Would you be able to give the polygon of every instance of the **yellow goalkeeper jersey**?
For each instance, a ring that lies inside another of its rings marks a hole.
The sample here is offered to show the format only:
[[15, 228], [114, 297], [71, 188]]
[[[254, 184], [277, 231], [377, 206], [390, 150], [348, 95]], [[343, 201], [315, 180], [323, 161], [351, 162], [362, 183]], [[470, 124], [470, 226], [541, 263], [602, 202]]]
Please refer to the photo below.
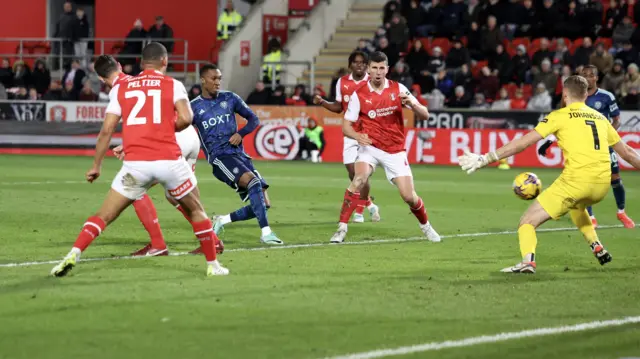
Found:
[[592, 183], [610, 183], [611, 177], [609, 147], [614, 145], [621, 140], [618, 134], [607, 118], [589, 107], [584, 103], [574, 103], [569, 106], [552, 112], [536, 126], [535, 130], [544, 138], [553, 133], [558, 141], [558, 145], [562, 149], [565, 161], [564, 169], [561, 175], [565, 180]]

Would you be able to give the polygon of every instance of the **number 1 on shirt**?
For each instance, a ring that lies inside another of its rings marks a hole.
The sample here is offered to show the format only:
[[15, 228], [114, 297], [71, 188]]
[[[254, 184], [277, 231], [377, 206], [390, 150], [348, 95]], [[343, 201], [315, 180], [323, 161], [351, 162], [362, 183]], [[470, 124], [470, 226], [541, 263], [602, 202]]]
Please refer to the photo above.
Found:
[[598, 134], [596, 125], [594, 121], [586, 120], [585, 119], [585, 124], [591, 127], [594, 140], [594, 149], [596, 150], [600, 150], [600, 143], [599, 136]]

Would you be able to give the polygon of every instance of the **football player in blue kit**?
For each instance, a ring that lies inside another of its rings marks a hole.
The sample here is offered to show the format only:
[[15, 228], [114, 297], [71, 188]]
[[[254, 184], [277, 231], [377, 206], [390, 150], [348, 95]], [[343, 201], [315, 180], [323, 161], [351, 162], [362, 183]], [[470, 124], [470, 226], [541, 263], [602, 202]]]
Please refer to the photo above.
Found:
[[[213, 175], [219, 180], [236, 190], [243, 202], [249, 201], [250, 204], [232, 213], [215, 217], [214, 230], [218, 235], [225, 224], [257, 218], [262, 231], [260, 241], [266, 244], [279, 245], [284, 244], [269, 227], [267, 212], [270, 205], [266, 190], [269, 186], [254, 167], [251, 158], [245, 153], [242, 142], [243, 138], [257, 128], [260, 120], [238, 95], [232, 92], [221, 90], [222, 74], [216, 65], [208, 64], [200, 68], [200, 74], [202, 94], [191, 101], [191, 107], [193, 111], [193, 125], [197, 128], [200, 138], [202, 148], [206, 154], [208, 162], [213, 166]], [[235, 113], [240, 115], [247, 120], [247, 124], [242, 128], [238, 130]]]

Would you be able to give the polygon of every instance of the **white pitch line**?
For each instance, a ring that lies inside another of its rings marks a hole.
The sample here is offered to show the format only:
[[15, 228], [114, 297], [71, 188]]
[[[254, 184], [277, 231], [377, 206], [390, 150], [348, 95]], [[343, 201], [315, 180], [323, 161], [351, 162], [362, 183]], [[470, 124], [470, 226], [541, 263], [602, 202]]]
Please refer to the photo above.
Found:
[[[341, 244], [319, 243], [313, 243], [309, 244], [303, 244], [263, 247], [238, 248], [225, 250], [225, 253], [252, 251], [259, 251], [285, 249], [307, 248], [329, 246], [340, 246]], [[425, 237], [410, 237], [408, 238], [393, 238], [346, 242], [342, 243], [341, 245], [367, 245], [374, 244], [397, 243], [413, 241], [426, 241]], [[469, 233], [464, 233], [440, 236], [444, 239], [451, 238], [478, 237], [496, 235], [501, 235], [516, 234], [518, 231], [508, 230], [506, 231]], [[44, 261], [16, 262], [14, 263], [0, 263], [0, 268], [19, 267], [31, 266], [47, 264], [56, 264], [61, 260], [46, 260]], [[149, 257], [118, 256], [114, 257], [106, 257], [81, 259], [80, 262], [104, 261], [116, 260], [140, 259]], [[557, 232], [575, 230], [577, 228], [569, 227], [564, 227], [560, 228], [554, 228], [538, 229], [537, 232]], [[598, 229], [622, 228], [622, 225], [600, 225]], [[188, 252], [170, 252], [169, 256], [181, 256], [188, 255]]]
[[430, 351], [434, 351], [451, 348], [456, 348], [472, 346], [480, 344], [494, 343], [516, 339], [535, 337], [578, 332], [602, 328], [619, 326], [640, 323], [640, 316], [602, 321], [597, 321], [558, 327], [542, 328], [512, 332], [505, 332], [494, 335], [488, 335], [473, 337], [457, 340], [450, 340], [442, 342], [434, 342], [410, 346], [399, 347], [392, 349], [384, 349], [366, 352], [356, 353], [324, 358], [327, 359], [370, 359], [402, 355]]

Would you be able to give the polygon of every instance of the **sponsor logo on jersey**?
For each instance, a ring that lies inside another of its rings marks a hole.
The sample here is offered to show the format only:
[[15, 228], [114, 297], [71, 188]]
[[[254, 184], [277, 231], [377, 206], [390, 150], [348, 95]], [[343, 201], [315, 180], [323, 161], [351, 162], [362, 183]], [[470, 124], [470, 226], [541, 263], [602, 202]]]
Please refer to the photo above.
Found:
[[373, 119], [376, 118], [376, 112], [374, 110], [370, 110], [368, 113], [369, 118]]
[[264, 125], [257, 130], [254, 141], [256, 152], [262, 157], [266, 159], [283, 160], [290, 160], [294, 159], [298, 152], [299, 148], [299, 139], [301, 135], [301, 131], [296, 126], [290, 125]]
[[189, 179], [183, 183], [176, 188], [168, 191], [171, 196], [175, 197], [179, 197], [194, 187], [190, 179]]
[[348, 103], [350, 99], [349, 95], [344, 95], [343, 100]]
[[227, 109], [228, 107], [228, 103], [226, 101], [222, 101], [220, 104], [220, 107], [223, 109]]
[[201, 109], [198, 114], [201, 115], [206, 112], [205, 111], [204, 109], [203, 109]]

